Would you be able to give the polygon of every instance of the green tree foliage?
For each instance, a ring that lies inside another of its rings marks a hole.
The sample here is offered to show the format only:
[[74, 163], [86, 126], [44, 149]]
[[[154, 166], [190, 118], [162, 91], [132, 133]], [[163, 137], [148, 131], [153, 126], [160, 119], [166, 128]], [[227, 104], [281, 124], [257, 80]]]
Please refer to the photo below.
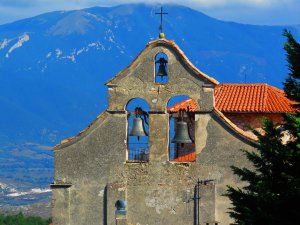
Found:
[[[238, 175], [242, 181], [245, 181], [245, 186], [238, 188], [229, 187], [226, 194], [232, 202], [232, 207], [229, 215], [240, 225], [294, 225], [299, 223], [300, 201], [300, 119], [299, 114], [285, 116], [285, 124], [280, 126], [276, 126], [269, 120], [264, 120], [264, 135], [257, 134], [259, 141], [257, 151], [253, 152], [244, 151], [249, 161], [253, 164], [253, 168], [244, 168], [232, 167], [234, 174]], [[287, 38], [287, 42], [285, 46], [290, 71], [289, 76], [285, 83], [285, 90], [288, 96], [292, 96], [293, 100], [299, 102], [300, 98], [300, 83], [299, 85], [300, 71], [299, 63], [300, 57], [300, 47], [291, 34], [291, 33], [285, 30], [284, 34]], [[283, 141], [284, 132], [290, 136], [289, 141], [285, 143]]]
[[51, 219], [43, 219], [40, 217], [34, 217], [32, 216], [26, 217], [21, 213], [20, 213], [16, 215], [10, 215], [4, 216], [6, 215], [0, 215], [0, 225], [48, 225], [51, 223]]
[[300, 82], [299, 84], [300, 78], [300, 44], [296, 41], [292, 35], [288, 30], [284, 30], [283, 35], [287, 38], [287, 42], [285, 43], [284, 48], [286, 50], [287, 56], [288, 66], [289, 72], [288, 77], [284, 83], [284, 90], [288, 97], [293, 100], [300, 102]]
[[227, 194], [233, 204], [230, 214], [236, 221], [240, 225], [275, 225], [280, 224], [289, 225], [296, 224], [300, 210], [299, 200], [300, 202], [300, 119], [294, 116], [288, 116], [287, 118], [291, 123], [290, 128], [295, 135], [296, 139], [285, 144], [281, 140], [283, 136], [282, 130], [275, 127], [271, 121], [265, 119], [264, 124], [265, 135], [258, 134], [260, 144], [256, 152], [249, 152], [245, 151], [247, 158], [253, 163], [254, 169], [232, 167], [235, 174], [239, 176], [241, 180], [247, 182], [247, 185], [242, 188], [237, 188], [229, 187]]

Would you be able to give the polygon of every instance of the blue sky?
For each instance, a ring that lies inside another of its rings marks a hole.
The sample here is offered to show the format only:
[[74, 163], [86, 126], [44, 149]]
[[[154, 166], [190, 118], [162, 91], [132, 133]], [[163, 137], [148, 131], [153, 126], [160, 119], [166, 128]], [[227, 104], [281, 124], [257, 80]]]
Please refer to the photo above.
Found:
[[[252, 24], [275, 25], [300, 24], [300, 0], [172, 0], [160, 0], [159, 3], [173, 3], [185, 5], [205, 13], [210, 16], [223, 20]], [[110, 6], [128, 3], [135, 3], [139, 2], [152, 3], [156, 1], [150, 0], [98, 0], [0, 0], [0, 24], [8, 23], [20, 19], [30, 17], [43, 13], [58, 10], [80, 9], [95, 6]]]

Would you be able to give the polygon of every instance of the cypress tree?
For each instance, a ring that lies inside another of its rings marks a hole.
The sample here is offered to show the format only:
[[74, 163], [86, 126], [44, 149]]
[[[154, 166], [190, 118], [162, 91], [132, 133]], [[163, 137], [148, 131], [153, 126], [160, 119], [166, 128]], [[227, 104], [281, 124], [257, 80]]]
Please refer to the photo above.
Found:
[[[254, 168], [240, 168], [232, 166], [233, 172], [243, 181], [245, 181], [245, 186], [238, 188], [229, 187], [226, 194], [232, 202], [232, 207], [229, 213], [232, 218], [240, 225], [293, 225], [298, 223], [300, 208], [300, 122], [299, 113], [292, 115], [286, 115], [284, 124], [279, 126], [274, 124], [269, 120], [264, 120], [263, 124], [263, 128], [265, 132], [263, 135], [256, 133], [259, 140], [257, 151], [252, 152], [244, 151], [248, 159], [252, 164]], [[289, 72], [288, 77], [284, 83], [284, 89], [287, 95], [292, 99], [299, 102], [300, 98], [300, 86], [299, 82], [300, 76], [300, 69], [299, 65], [300, 55], [300, 45], [296, 42], [291, 33], [286, 30], [283, 32], [287, 39], [283, 49], [286, 49]], [[284, 134], [289, 136], [288, 142], [283, 141]]]
[[284, 48], [286, 52], [289, 72], [288, 77], [284, 83], [284, 90], [288, 97], [293, 100], [300, 102], [300, 85], [299, 81], [300, 77], [300, 44], [295, 40], [293, 36], [289, 31], [285, 29], [283, 33], [283, 35], [287, 38], [287, 42], [285, 43]]

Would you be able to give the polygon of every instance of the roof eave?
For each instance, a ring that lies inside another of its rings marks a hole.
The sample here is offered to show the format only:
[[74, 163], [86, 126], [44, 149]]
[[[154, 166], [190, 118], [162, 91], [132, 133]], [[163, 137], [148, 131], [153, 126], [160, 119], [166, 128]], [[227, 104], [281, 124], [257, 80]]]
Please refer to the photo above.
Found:
[[214, 111], [217, 116], [238, 135], [246, 140], [251, 142], [251, 143], [256, 145], [258, 143], [258, 139], [257, 136], [253, 135], [254, 136], [250, 135], [237, 126], [220, 111], [218, 109], [214, 108]]

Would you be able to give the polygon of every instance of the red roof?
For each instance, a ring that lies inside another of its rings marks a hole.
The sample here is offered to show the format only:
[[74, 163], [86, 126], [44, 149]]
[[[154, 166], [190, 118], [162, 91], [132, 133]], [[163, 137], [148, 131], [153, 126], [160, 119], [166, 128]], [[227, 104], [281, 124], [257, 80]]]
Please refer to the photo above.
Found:
[[195, 152], [193, 152], [188, 154], [182, 155], [174, 159], [174, 161], [179, 162], [192, 162], [196, 160], [196, 157]]
[[[228, 112], [251, 113], [291, 113], [297, 110], [291, 106], [297, 102], [289, 100], [285, 95], [283, 91], [277, 88], [267, 84], [222, 84], [215, 87], [215, 108], [222, 112]], [[193, 99], [189, 99], [176, 104], [167, 109], [172, 112], [176, 112], [180, 109], [183, 109], [191, 111], [195, 111], [197, 108], [197, 104]]]
[[175, 104], [175, 105], [172, 106], [168, 108], [168, 111], [173, 112], [178, 112], [179, 109], [183, 110], [193, 112], [198, 108], [198, 106], [194, 100], [190, 98], [190, 99], [185, 100]]
[[220, 84], [215, 89], [215, 107], [223, 112], [253, 112], [276, 113], [282, 113], [295, 112], [295, 108], [291, 106], [296, 103], [288, 99], [285, 95], [283, 91], [277, 88], [267, 84]]

